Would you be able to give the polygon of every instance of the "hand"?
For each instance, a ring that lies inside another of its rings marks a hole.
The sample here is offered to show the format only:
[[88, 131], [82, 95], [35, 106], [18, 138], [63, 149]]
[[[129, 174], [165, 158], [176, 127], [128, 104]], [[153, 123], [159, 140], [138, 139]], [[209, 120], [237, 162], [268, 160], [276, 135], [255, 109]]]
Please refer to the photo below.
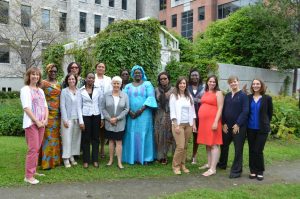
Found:
[[80, 124], [79, 126], [82, 131], [86, 130], [85, 129], [85, 125], [84, 124]]
[[65, 128], [69, 128], [69, 123], [67, 121], [63, 121], [63, 124]]
[[196, 133], [197, 133], [197, 128], [195, 124], [194, 124], [192, 128], [193, 132]]
[[110, 123], [113, 125], [116, 125], [117, 121], [117, 118], [115, 117], [110, 119]]
[[132, 111], [129, 111], [129, 114], [132, 119], [135, 119], [136, 118], [136, 114]]
[[142, 108], [141, 110], [140, 108], [137, 112], [136, 110], [135, 117], [136, 117], [140, 116], [143, 112]]
[[42, 121], [37, 121], [35, 122], [38, 128], [40, 128], [45, 127]]
[[227, 124], [224, 124], [222, 129], [225, 134], [229, 133], [228, 132], [228, 128]]
[[101, 128], [103, 128], [104, 124], [104, 120], [102, 119], [101, 118], [100, 127]]
[[178, 124], [175, 128], [175, 133], [179, 134], [180, 132], [179, 126]]
[[44, 126], [45, 127], [46, 127], [48, 123], [48, 119], [43, 120], [42, 122]]
[[232, 129], [233, 134], [238, 134], [239, 132], [239, 126], [236, 124], [232, 127], [233, 131]]
[[212, 126], [212, 130], [215, 131], [216, 131], [218, 126], [218, 122], [215, 121]]

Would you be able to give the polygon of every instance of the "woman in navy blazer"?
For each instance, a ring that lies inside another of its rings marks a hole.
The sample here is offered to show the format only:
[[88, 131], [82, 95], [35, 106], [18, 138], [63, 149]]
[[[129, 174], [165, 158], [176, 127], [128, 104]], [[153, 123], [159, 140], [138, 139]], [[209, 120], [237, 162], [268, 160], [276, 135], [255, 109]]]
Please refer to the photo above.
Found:
[[263, 152], [264, 148], [269, 132], [271, 131], [270, 124], [272, 118], [273, 110], [272, 97], [265, 95], [266, 89], [265, 85], [263, 81], [259, 79], [253, 79], [251, 87], [251, 95], [249, 95], [249, 116], [247, 133], [249, 148], [249, 163], [250, 171], [249, 178], [251, 179], [264, 180], [263, 173], [265, 169], [264, 164], [264, 159]]

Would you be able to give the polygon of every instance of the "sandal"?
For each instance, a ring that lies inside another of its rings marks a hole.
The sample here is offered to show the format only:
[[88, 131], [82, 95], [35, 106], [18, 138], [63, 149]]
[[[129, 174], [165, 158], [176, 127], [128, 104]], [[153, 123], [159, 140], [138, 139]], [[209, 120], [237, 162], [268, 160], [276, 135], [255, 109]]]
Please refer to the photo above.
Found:
[[208, 164], [206, 164], [200, 167], [198, 167], [199, 170], [208, 169], [210, 168]]
[[178, 169], [174, 169], [173, 171], [175, 175], [181, 175], [181, 171]]
[[216, 171], [214, 171], [211, 169], [208, 170], [202, 174], [203, 176], [207, 177], [213, 175], [217, 174], [216, 173]]

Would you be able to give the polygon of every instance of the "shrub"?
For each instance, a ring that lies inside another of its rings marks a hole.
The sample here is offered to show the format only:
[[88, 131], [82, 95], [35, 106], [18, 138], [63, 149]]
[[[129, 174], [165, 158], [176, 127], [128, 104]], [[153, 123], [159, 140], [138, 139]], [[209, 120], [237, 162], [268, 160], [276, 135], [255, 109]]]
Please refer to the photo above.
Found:
[[20, 92], [18, 91], [6, 92], [0, 91], [0, 99], [10, 99], [19, 98], [20, 96]]
[[20, 99], [0, 99], [0, 135], [17, 136], [22, 136], [24, 135], [24, 131], [22, 128], [22, 123], [23, 111], [21, 105]]

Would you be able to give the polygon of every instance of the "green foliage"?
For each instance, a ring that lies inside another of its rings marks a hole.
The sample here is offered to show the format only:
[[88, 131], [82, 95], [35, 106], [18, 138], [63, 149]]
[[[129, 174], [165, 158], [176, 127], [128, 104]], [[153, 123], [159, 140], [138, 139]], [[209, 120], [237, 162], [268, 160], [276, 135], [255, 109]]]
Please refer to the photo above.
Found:
[[276, 66], [281, 69], [295, 67], [295, 53], [299, 47], [294, 44], [294, 34], [289, 25], [276, 14], [265, 8], [264, 5], [259, 4], [257, 5], [245, 7], [235, 12], [225, 19], [219, 20], [211, 24], [203, 34], [199, 35], [195, 42], [195, 50], [197, 58], [215, 59], [219, 62], [224, 63], [229, 63], [256, 67], [265, 68], [271, 68], [272, 66]]
[[80, 63], [82, 67], [81, 76], [84, 77], [85, 77], [87, 73], [95, 71], [94, 65], [96, 64], [95, 58], [94, 57], [91, 53], [91, 50], [89, 48], [85, 47], [80, 47], [82, 48], [76, 48], [74, 51], [74, 57], [76, 61], [76, 62]]
[[15, 91], [7, 92], [0, 91], [0, 100], [3, 99], [11, 99], [18, 98], [20, 97], [20, 93], [19, 91]]
[[21, 106], [20, 99], [0, 99], [0, 135], [20, 136], [24, 136], [24, 132], [22, 128], [22, 122], [23, 110]]
[[166, 67], [166, 71], [170, 74], [171, 78], [171, 81], [173, 85], [176, 83], [177, 79], [179, 76], [183, 76], [188, 77], [189, 75], [190, 70], [194, 68], [198, 69], [202, 78], [202, 79], [206, 79], [209, 73], [215, 73], [217, 70], [217, 63], [213, 60], [201, 59], [203, 60], [198, 59], [193, 62], [179, 62], [175, 60], [171, 60], [167, 65]]
[[47, 72], [45, 69], [48, 64], [53, 63], [57, 66], [58, 73], [57, 74], [57, 79], [60, 80], [62, 79], [64, 75], [62, 65], [62, 61], [64, 57], [64, 48], [62, 44], [56, 44], [49, 46], [43, 54], [43, 79], [46, 79], [47, 77]]
[[285, 96], [278, 96], [273, 98], [274, 112], [271, 124], [272, 132], [273, 135], [278, 138], [287, 139], [292, 139], [296, 137], [300, 137], [300, 111], [298, 107], [298, 101], [295, 99], [291, 97]]
[[[159, 34], [160, 30], [159, 21], [152, 19], [144, 21], [130, 20], [117, 21], [111, 24], [103, 31], [98, 34], [96, 38], [90, 41], [87, 47], [91, 49], [91, 51], [83, 53], [77, 53], [76, 60], [83, 60], [87, 63], [85, 67], [91, 69], [93, 66], [92, 62], [104, 62], [106, 65], [106, 73], [110, 76], [119, 75], [121, 69], [130, 69], [137, 64], [143, 66], [146, 72], [148, 79], [155, 80], [160, 64], [160, 45]], [[95, 57], [95, 60], [89, 60], [87, 54], [92, 57]]]

